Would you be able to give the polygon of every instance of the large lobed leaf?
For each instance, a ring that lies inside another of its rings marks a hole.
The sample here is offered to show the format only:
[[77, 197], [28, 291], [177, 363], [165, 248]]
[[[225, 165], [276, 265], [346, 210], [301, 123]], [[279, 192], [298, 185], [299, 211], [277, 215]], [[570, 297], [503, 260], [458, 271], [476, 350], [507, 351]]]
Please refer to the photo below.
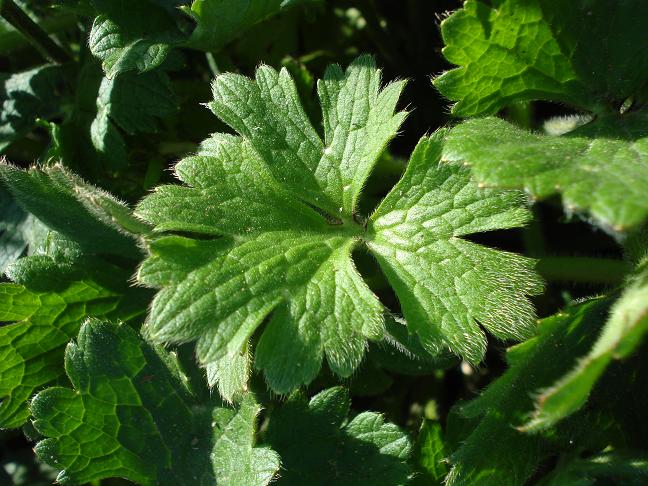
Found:
[[648, 42], [648, 33], [642, 20], [648, 13], [648, 4], [637, 0], [614, 2], [608, 0], [546, 1], [501, 0], [489, 5], [481, 1], [470, 0], [442, 23], [446, 59], [460, 66], [436, 78], [435, 84], [440, 91], [455, 102], [453, 113], [462, 116], [492, 114], [514, 102], [541, 99], [567, 104], [592, 113], [587, 124], [562, 136], [535, 134], [494, 118], [470, 120], [451, 130], [444, 158], [473, 166], [478, 181], [490, 186], [524, 188], [541, 199], [556, 193], [562, 194], [567, 211], [589, 211], [597, 223], [607, 229], [623, 231], [640, 224], [648, 215], [648, 205], [642, 196], [648, 189], [648, 138], [645, 103], [640, 94], [648, 78], [648, 65], [641, 47]]
[[[364, 242], [376, 256], [398, 294], [407, 321], [429, 353], [438, 353], [447, 348], [477, 364], [485, 351], [485, 336], [478, 323], [500, 339], [521, 339], [534, 333], [534, 312], [525, 297], [542, 291], [531, 260], [471, 243], [460, 237], [479, 232], [520, 226], [529, 219], [521, 193], [479, 189], [464, 168], [438, 163], [444, 132], [421, 140], [404, 176], [365, 226], [357, 222], [356, 207], [362, 188], [386, 143], [394, 136], [404, 115], [394, 111], [403, 83], [393, 83], [380, 90], [380, 74], [371, 58], [363, 55], [345, 70], [333, 65], [317, 85], [323, 112], [324, 140], [320, 138], [303, 111], [294, 84], [288, 73], [261, 66], [254, 81], [239, 75], [225, 74], [215, 80], [212, 110], [239, 133], [238, 137], [218, 133], [204, 143], [197, 155], [181, 160], [175, 171], [186, 186], [162, 186], [141, 202], [135, 213], [153, 224], [157, 232], [183, 232], [150, 242], [151, 256], [141, 267], [137, 278], [147, 285], [162, 289], [155, 299], [144, 332], [159, 343], [197, 340], [197, 355], [204, 364], [238, 356], [267, 315], [273, 314], [258, 342], [255, 361], [273, 390], [283, 393], [316, 377], [324, 354], [333, 372], [348, 377], [362, 360], [367, 339], [376, 340], [384, 337], [383, 308], [359, 275], [350, 257], [353, 249]], [[187, 232], [203, 235], [200, 239], [186, 237]]]

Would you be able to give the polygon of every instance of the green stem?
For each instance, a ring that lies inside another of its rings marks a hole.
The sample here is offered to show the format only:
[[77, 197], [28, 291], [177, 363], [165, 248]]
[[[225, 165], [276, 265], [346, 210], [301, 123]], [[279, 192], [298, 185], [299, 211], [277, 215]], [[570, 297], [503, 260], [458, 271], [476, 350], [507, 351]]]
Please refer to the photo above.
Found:
[[587, 257], [543, 257], [538, 261], [537, 269], [544, 278], [549, 281], [564, 281], [584, 283], [617, 284], [621, 282], [631, 269], [631, 265], [625, 261], [612, 259]]
[[0, 4], [0, 15], [17, 30], [22, 33], [43, 56], [49, 61], [61, 64], [71, 60], [70, 55], [60, 46], [52, 40], [44, 30], [38, 25], [18, 6], [11, 0], [2, 0]]

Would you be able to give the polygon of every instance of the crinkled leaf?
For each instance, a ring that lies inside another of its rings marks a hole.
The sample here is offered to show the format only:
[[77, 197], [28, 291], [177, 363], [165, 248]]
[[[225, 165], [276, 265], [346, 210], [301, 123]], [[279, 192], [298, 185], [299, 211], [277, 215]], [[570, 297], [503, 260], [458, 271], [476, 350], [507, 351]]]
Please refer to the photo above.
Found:
[[[559, 314], [542, 320], [539, 326], [540, 332], [539, 336], [509, 349], [507, 357], [509, 368], [503, 375], [492, 383], [479, 398], [460, 408], [460, 414], [478, 421], [450, 458], [452, 467], [447, 480], [447, 485], [474, 484], [499, 486], [523, 484], [534, 471], [540, 461], [551, 455], [554, 451], [550, 437], [525, 433], [515, 428], [524, 424], [534, 405], [533, 393], [553, 383], [571, 369], [579, 358], [588, 353], [605, 321], [610, 304], [608, 300], [596, 299], [569, 307]], [[493, 443], [493, 438], [497, 439], [497, 447]]]
[[35, 216], [48, 227], [64, 235], [78, 244], [88, 253], [119, 255], [137, 259], [139, 252], [136, 242], [130, 232], [138, 233], [146, 231], [146, 226], [132, 216], [128, 207], [105, 192], [88, 184], [59, 165], [42, 168], [32, 168], [27, 171], [2, 163], [0, 167], [0, 175], [20, 205]]
[[112, 78], [123, 72], [134, 70], [140, 73], [152, 70], [162, 64], [166, 58], [171, 47], [181, 42], [184, 37], [171, 13], [154, 2], [146, 0], [123, 1], [103, 0], [94, 0], [93, 3], [99, 14], [94, 20], [89, 37], [89, 46], [93, 55], [102, 61], [102, 67], [108, 78]]
[[0, 73], [0, 100], [2, 104], [0, 112], [0, 150], [4, 150], [8, 145], [34, 127], [37, 118], [50, 118], [60, 113], [61, 109], [62, 99], [65, 93], [65, 83], [64, 70], [59, 66], [42, 66], [23, 72], [11, 74]]
[[66, 351], [66, 370], [74, 389], [58, 387], [45, 390], [36, 396], [31, 405], [35, 428], [47, 438], [37, 444], [36, 451], [41, 460], [62, 470], [57, 480], [62, 483], [82, 483], [108, 477], [121, 476], [141, 484], [196, 485], [266, 485], [278, 467], [278, 458], [270, 449], [254, 447], [254, 426], [259, 407], [251, 401], [246, 401], [238, 412], [217, 407], [212, 410], [195, 404], [183, 383], [173, 356], [146, 343], [128, 326], [92, 320], [82, 326], [77, 342], [70, 343]]
[[500, 0], [488, 6], [485, 2], [470, 0], [442, 23], [446, 59], [459, 66], [436, 79], [435, 84], [442, 93], [457, 102], [452, 111], [461, 116], [491, 114], [514, 102], [539, 99], [565, 103], [595, 113], [593, 121], [561, 137], [533, 134], [496, 119], [471, 120], [451, 131], [445, 157], [474, 166], [477, 179], [484, 184], [504, 187], [525, 188], [538, 197], [561, 193], [568, 211], [589, 211], [599, 225], [619, 231], [641, 224], [648, 214], [648, 207], [643, 196], [648, 188], [648, 133], [646, 128], [648, 117], [640, 102], [620, 108], [627, 99], [640, 93], [648, 78], [648, 63], [641, 47], [648, 42], [648, 33], [642, 20], [648, 13], [648, 4], [639, 0], [628, 0], [620, 3], [607, 0], [543, 1]]
[[490, 114], [515, 101], [541, 99], [562, 102], [596, 112], [606, 104], [619, 106], [627, 97], [637, 93], [648, 77], [648, 63], [643, 48], [648, 41], [644, 20], [648, 14], [648, 4], [640, 0], [613, 2], [609, 0], [575, 0], [567, 2], [560, 0], [497, 0], [490, 5], [483, 1], [467, 0], [463, 7], [442, 22], [441, 28], [445, 45], [442, 53], [452, 63], [459, 66], [437, 78], [435, 84], [442, 94], [457, 102], [452, 113], [463, 116]]
[[322, 0], [262, 0], [193, 0], [190, 9], [184, 10], [198, 23], [187, 43], [188, 46], [209, 51], [218, 51], [227, 44], [239, 37], [250, 27], [264, 20], [295, 6], [320, 3]]
[[637, 269], [630, 277], [621, 296], [611, 309], [610, 315], [599, 337], [588, 354], [579, 361], [574, 369], [542, 391], [537, 398], [535, 411], [525, 426], [530, 431], [547, 428], [574, 412], [583, 406], [600, 377], [613, 360], [626, 358], [639, 346], [648, 330], [648, 257], [644, 257]]
[[648, 112], [629, 112], [587, 124], [563, 136], [555, 136], [532, 133], [495, 118], [469, 120], [451, 130], [444, 148], [443, 159], [471, 165], [476, 179], [489, 186], [525, 189], [540, 199], [560, 192], [567, 211], [589, 211], [600, 225], [620, 231], [639, 224], [648, 216], [648, 202], [645, 196], [648, 190]]
[[533, 269], [534, 261], [517, 255], [484, 247], [461, 238], [474, 233], [522, 226], [529, 218], [522, 194], [514, 191], [481, 190], [471, 179], [469, 170], [459, 166], [439, 163], [443, 131], [422, 140], [414, 151], [403, 177], [377, 209], [370, 219], [368, 244], [397, 294], [409, 329], [418, 335], [424, 347], [434, 354], [446, 347], [475, 364], [482, 359], [486, 346], [486, 339], [480, 325], [500, 339], [523, 339], [535, 333], [535, 311], [525, 296], [541, 293], [542, 285]]
[[294, 396], [284, 405], [271, 414], [266, 440], [281, 455], [282, 467], [277, 483], [300, 485], [379, 485], [392, 486], [406, 484], [411, 472], [406, 462], [411, 452], [411, 445], [406, 435], [395, 425], [385, 422], [381, 415], [371, 412], [362, 412], [349, 421], [347, 417], [350, 405], [348, 393], [344, 388], [336, 387], [320, 392], [309, 401], [298, 395]]
[[[362, 360], [367, 339], [379, 340], [384, 331], [382, 306], [357, 273], [350, 252], [364, 239], [370, 238], [370, 248], [379, 253], [383, 265], [394, 260], [387, 245], [391, 206], [400, 206], [399, 196], [409, 184], [426, 202], [407, 201], [412, 213], [421, 215], [416, 225], [423, 239], [413, 244], [437, 245], [437, 260], [417, 264], [417, 278], [449, 286], [448, 280], [464, 276], [462, 286], [473, 293], [456, 307], [472, 306], [447, 329], [432, 297], [426, 315], [404, 311], [416, 317], [414, 328], [431, 352], [439, 352], [452, 341], [452, 349], [480, 361], [485, 337], [473, 319], [478, 318], [499, 337], [524, 337], [533, 332], [533, 310], [524, 298], [540, 289], [530, 260], [481, 247], [455, 237], [474, 232], [520, 226], [528, 217], [520, 194], [478, 190], [469, 180], [467, 171], [438, 165], [440, 137], [422, 143], [413, 162], [417, 174], [406, 176], [379, 211], [369, 233], [353, 217], [361, 188], [387, 141], [393, 136], [403, 114], [392, 115], [402, 83], [392, 84], [380, 91], [380, 77], [370, 57], [359, 57], [346, 71], [332, 66], [318, 86], [323, 109], [326, 143], [319, 138], [303, 111], [288, 73], [261, 66], [254, 82], [240, 75], [224, 74], [215, 80], [213, 110], [240, 133], [239, 137], [217, 134], [205, 142], [197, 155], [185, 159], [176, 166], [176, 174], [187, 186], [161, 186], [138, 206], [137, 214], [154, 225], [156, 230], [203, 234], [203, 240], [169, 235], [150, 243], [151, 257], [140, 267], [139, 281], [162, 289], [154, 301], [146, 329], [147, 336], [159, 342], [197, 341], [197, 354], [204, 364], [237, 355], [267, 315], [273, 313], [259, 340], [255, 361], [274, 391], [283, 393], [316, 377], [324, 354], [333, 373], [348, 377]], [[423, 269], [452, 257], [459, 258], [461, 251], [471, 253], [453, 275], [437, 271], [434, 278]], [[425, 205], [447, 197], [456, 197], [462, 208], [453, 212], [451, 205], [441, 204], [436, 212]], [[422, 170], [436, 185], [420, 185], [417, 180]], [[461, 326], [469, 327], [475, 337], [466, 344]], [[491, 287], [496, 278], [501, 281], [495, 291]], [[478, 294], [485, 281], [490, 286]], [[464, 345], [455, 344], [461, 335]]]
[[65, 346], [77, 333], [83, 321], [90, 317], [108, 317], [128, 320], [145, 313], [149, 294], [141, 289], [129, 289], [127, 283], [129, 273], [95, 259], [83, 258], [73, 263], [58, 263], [51, 257], [40, 255], [21, 259], [9, 268], [8, 274], [15, 283], [0, 283], [0, 321], [4, 324], [0, 329], [0, 397], [0, 428], [11, 428], [21, 426], [29, 416], [27, 402], [37, 390], [63, 376], [63, 355]]

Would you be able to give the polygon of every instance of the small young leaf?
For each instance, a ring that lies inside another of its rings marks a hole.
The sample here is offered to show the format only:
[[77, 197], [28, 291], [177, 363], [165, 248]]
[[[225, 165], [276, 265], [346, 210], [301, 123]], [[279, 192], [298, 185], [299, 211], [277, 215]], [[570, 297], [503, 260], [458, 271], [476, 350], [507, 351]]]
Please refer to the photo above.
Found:
[[420, 429], [416, 447], [416, 463], [423, 473], [419, 476], [415, 476], [419, 484], [424, 484], [441, 486], [448, 472], [446, 463], [448, 452], [444, 443], [443, 436], [443, 431], [438, 421], [424, 419]]
[[267, 485], [280, 465], [277, 455], [268, 448], [254, 448], [254, 427], [259, 408], [251, 399], [243, 402], [239, 411], [216, 407], [212, 409], [195, 404], [184, 385], [173, 356], [162, 350], [151, 347], [127, 326], [90, 319], [81, 329], [77, 343], [70, 343], [66, 351], [66, 370], [74, 389], [58, 387], [48, 389], [35, 396], [31, 407], [36, 429], [47, 438], [37, 444], [36, 451], [41, 460], [62, 470], [57, 479], [62, 484], [77, 484], [108, 477], [123, 477], [144, 485], [160, 484], [173, 485]]
[[350, 404], [348, 392], [339, 386], [321, 392], [308, 401], [296, 394], [283, 406], [272, 413], [266, 439], [279, 454], [282, 460], [282, 469], [277, 484], [298, 485], [327, 485], [331, 484], [367, 486], [394, 486], [406, 484], [410, 475], [410, 469], [406, 462], [411, 452], [411, 445], [406, 435], [393, 424], [385, 423], [381, 415], [371, 412], [363, 412], [347, 422]]

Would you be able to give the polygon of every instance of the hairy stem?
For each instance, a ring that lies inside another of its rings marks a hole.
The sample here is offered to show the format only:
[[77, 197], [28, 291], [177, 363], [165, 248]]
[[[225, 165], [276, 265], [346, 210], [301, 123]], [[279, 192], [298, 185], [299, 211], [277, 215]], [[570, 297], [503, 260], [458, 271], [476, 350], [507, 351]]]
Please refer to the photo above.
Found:
[[61, 64], [71, 60], [70, 56], [64, 49], [51, 39], [45, 31], [38, 25], [18, 6], [11, 0], [2, 0], [0, 3], [0, 15], [15, 28], [26, 37], [35, 48], [49, 61]]

